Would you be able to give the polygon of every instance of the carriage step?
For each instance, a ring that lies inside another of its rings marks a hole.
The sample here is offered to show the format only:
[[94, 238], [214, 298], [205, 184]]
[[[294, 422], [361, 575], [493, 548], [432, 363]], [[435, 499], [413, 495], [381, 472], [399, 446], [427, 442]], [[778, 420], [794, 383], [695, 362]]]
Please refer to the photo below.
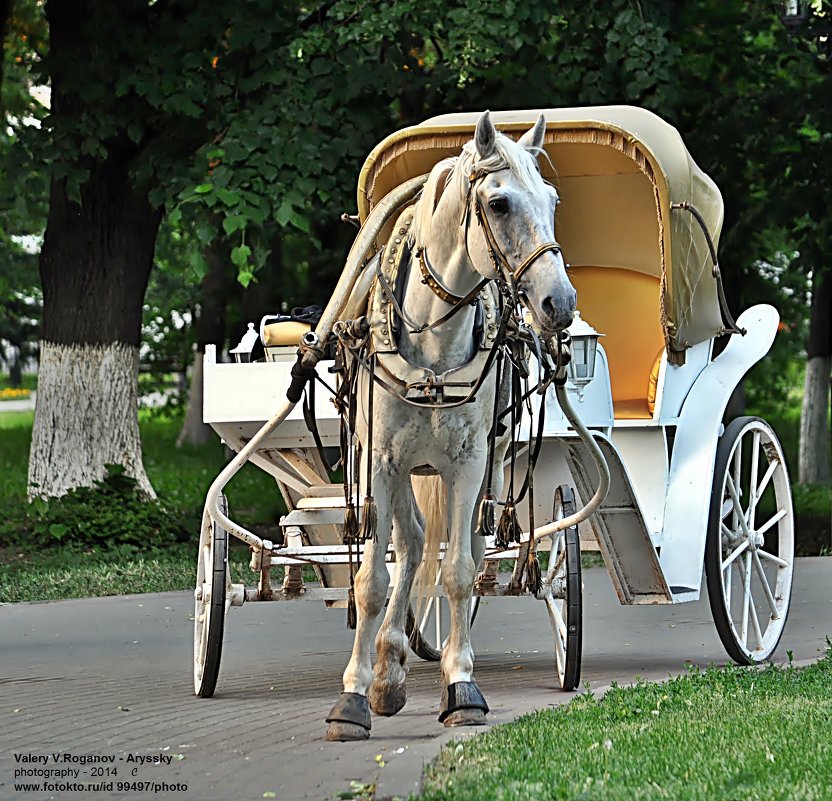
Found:
[[[343, 525], [345, 510], [342, 497], [342, 504], [338, 506], [314, 507], [299, 507], [280, 518], [279, 525], [283, 528], [290, 526], [308, 526]], [[357, 515], [360, 520], [360, 510], [357, 508]]]
[[[624, 604], [672, 603], [673, 596], [666, 582], [652, 541], [644, 523], [644, 519], [629, 474], [615, 445], [603, 435], [593, 432], [610, 468], [611, 484], [606, 498], [596, 513], [589, 519], [620, 602]], [[587, 448], [578, 439], [567, 442], [567, 459], [581, 498], [588, 498], [593, 495], [597, 482], [597, 471]]]
[[336, 484], [330, 483], [324, 483], [320, 484], [311, 484], [305, 491], [306, 498], [316, 498], [339, 497], [343, 499], [344, 493], [344, 485], [340, 483]]

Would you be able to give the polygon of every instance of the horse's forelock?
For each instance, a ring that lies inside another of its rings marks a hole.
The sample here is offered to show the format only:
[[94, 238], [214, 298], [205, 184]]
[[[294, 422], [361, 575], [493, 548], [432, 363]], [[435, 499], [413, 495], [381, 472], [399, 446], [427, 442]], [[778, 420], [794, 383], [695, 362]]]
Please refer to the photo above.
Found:
[[[425, 247], [429, 238], [431, 223], [437, 199], [446, 186], [454, 188], [455, 205], [449, 212], [453, 219], [461, 218], [468, 196], [470, 175], [482, 171], [488, 172], [508, 168], [515, 174], [522, 186], [533, 192], [541, 191], [543, 184], [542, 178], [536, 164], [535, 156], [506, 136], [498, 132], [493, 153], [487, 158], [479, 158], [474, 141], [466, 143], [460, 156], [442, 160], [434, 166], [424, 187], [414, 213], [413, 236], [415, 247]], [[444, 180], [444, 187], [439, 185]]]

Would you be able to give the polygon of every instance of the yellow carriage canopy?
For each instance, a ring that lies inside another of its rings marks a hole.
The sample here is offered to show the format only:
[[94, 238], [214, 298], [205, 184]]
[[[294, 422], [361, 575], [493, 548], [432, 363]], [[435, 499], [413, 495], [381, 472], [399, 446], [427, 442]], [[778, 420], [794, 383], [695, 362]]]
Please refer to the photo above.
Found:
[[[699, 210], [716, 246], [723, 221], [723, 202], [717, 186], [693, 161], [676, 129], [648, 110], [627, 106], [594, 107], [491, 112], [496, 127], [515, 139], [533, 125], [541, 112], [548, 122], [544, 147], [549, 158], [538, 160], [545, 177], [557, 187], [562, 201], [558, 209], [556, 234], [576, 278], [581, 308], [581, 284], [596, 275], [596, 295], [608, 284], [606, 318], [637, 319], [640, 308], [631, 308], [626, 287], [634, 287], [633, 303], [639, 292], [649, 291], [659, 345], [665, 345], [670, 362], [683, 364], [685, 349], [725, 332], [707, 240], [691, 213], [670, 207], [686, 201]], [[471, 138], [481, 112], [445, 114], [391, 134], [372, 151], [361, 170], [358, 187], [358, 208], [362, 220], [389, 191], [410, 178], [428, 172], [439, 159], [458, 154], [463, 144]], [[645, 345], [645, 357], [656, 357]], [[623, 385], [617, 395], [628, 394]]]

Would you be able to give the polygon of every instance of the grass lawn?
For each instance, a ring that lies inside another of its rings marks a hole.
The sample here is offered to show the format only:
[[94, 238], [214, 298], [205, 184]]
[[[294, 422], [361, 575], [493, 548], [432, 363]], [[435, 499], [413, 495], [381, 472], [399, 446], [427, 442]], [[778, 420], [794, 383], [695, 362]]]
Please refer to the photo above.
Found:
[[[193, 587], [199, 529], [206, 490], [225, 462], [226, 453], [218, 438], [203, 447], [175, 447], [181, 421], [177, 418], [161, 418], [142, 411], [140, 418], [145, 467], [159, 498], [178, 516], [170, 530], [179, 532], [179, 542], [172, 533], [169, 547], [153, 549], [146, 553], [116, 548], [107, 550], [77, 545], [67, 546], [47, 536], [36, 539], [26, 528], [26, 484], [28, 455], [33, 418], [33, 412], [0, 412], [0, 500], [4, 513], [0, 526], [0, 603], [9, 602], [186, 589]], [[272, 477], [248, 464], [229, 484], [228, 497], [233, 516], [258, 533], [274, 535], [284, 505]], [[233, 580], [252, 582], [254, 577], [247, 568], [248, 556], [246, 547], [237, 548], [232, 549]], [[184, 529], [186, 541], [181, 541]]]
[[[168, 549], [143, 553], [128, 549], [101, 550], [67, 546], [55, 546], [42, 553], [10, 548], [0, 549], [0, 603], [8, 603], [154, 592], [163, 592], [194, 589], [196, 577], [197, 540], [192, 543], [175, 543]], [[235, 545], [230, 552], [231, 581], [253, 584], [257, 577], [248, 568], [249, 554], [246, 548]]]
[[419, 801], [542, 801], [552, 799], [597, 801], [827, 801], [832, 797], [832, 650], [822, 661], [804, 668], [727, 669], [696, 671], [660, 684], [643, 683], [631, 688], [614, 688], [599, 700], [588, 693], [560, 709], [537, 712], [466, 741], [448, 745], [427, 771]]

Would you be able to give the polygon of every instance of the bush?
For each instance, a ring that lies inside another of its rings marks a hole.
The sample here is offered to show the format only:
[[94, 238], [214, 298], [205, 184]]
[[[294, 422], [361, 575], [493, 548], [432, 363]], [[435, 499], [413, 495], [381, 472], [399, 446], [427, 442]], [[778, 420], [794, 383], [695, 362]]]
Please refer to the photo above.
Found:
[[193, 538], [193, 511], [172, 510], [164, 501], [147, 501], [139, 491], [136, 481], [124, 473], [124, 468], [119, 465], [107, 465], [105, 477], [92, 487], [78, 488], [57, 499], [35, 499], [27, 510], [24, 528], [48, 540], [85, 546], [118, 547], [126, 545], [138, 547], [143, 550], [166, 546], [175, 541], [183, 542]]
[[794, 484], [792, 488], [795, 514], [796, 555], [809, 556], [832, 553], [832, 487], [816, 484]]

